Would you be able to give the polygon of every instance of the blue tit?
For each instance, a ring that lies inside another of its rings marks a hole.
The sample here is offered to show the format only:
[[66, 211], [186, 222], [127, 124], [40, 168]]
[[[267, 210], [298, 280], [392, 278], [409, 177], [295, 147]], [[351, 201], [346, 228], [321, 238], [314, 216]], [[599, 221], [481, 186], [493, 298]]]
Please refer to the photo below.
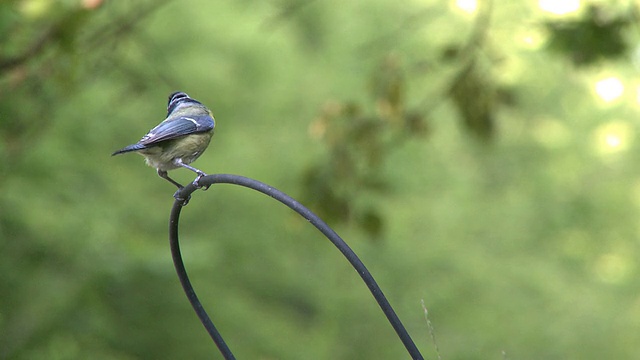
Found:
[[113, 153], [112, 156], [129, 152], [136, 152], [145, 157], [146, 164], [156, 169], [159, 176], [165, 179], [181, 189], [183, 186], [168, 176], [167, 171], [182, 167], [195, 172], [198, 176], [193, 184], [198, 186], [198, 182], [201, 177], [206, 176], [204, 172], [189, 165], [199, 157], [208, 146], [213, 135], [215, 126], [215, 120], [210, 110], [197, 100], [193, 99], [183, 92], [174, 92], [169, 96], [166, 119], [152, 129], [136, 143], [125, 147]]

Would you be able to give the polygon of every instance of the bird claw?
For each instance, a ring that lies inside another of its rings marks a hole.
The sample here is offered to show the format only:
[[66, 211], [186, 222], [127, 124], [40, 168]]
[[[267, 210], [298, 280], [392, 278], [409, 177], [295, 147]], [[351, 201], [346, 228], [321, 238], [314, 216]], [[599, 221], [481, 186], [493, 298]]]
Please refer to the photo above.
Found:
[[210, 186], [210, 184], [206, 185], [200, 185], [200, 181], [202, 177], [206, 176], [206, 174], [204, 173], [199, 173], [195, 180], [193, 181], [193, 185], [198, 189], [200, 189], [204, 191], [208, 190]]
[[191, 198], [190, 194], [187, 198], [182, 197], [180, 193], [181, 193], [182, 188], [176, 191], [173, 196], [177, 201], [181, 202], [181, 206], [186, 206]]

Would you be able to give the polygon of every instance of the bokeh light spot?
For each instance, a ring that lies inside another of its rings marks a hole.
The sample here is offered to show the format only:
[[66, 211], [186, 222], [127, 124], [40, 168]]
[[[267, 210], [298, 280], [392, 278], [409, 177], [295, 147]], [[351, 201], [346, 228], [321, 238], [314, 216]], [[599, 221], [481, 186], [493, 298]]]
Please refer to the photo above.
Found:
[[598, 96], [606, 102], [611, 102], [617, 99], [623, 95], [624, 91], [624, 86], [620, 80], [616, 77], [609, 77], [596, 82], [595, 87], [595, 91]]
[[477, 0], [456, 0], [456, 7], [457, 7], [465, 12], [469, 13], [473, 13], [476, 11], [477, 7]]
[[608, 154], [623, 151], [629, 148], [633, 135], [633, 130], [630, 124], [624, 121], [612, 121], [601, 125], [594, 130], [595, 146], [597, 151], [601, 154]]
[[51, 8], [54, 4], [51, 0], [24, 0], [19, 3], [19, 9], [22, 14], [23, 15], [28, 18], [39, 18], [45, 16], [49, 12]]
[[540, 48], [544, 44], [545, 40], [545, 35], [540, 31], [533, 29], [528, 29], [525, 31], [519, 33], [517, 39], [523, 47], [528, 49], [535, 50]]
[[539, 6], [542, 10], [558, 15], [563, 15], [577, 11], [580, 7], [580, 0], [539, 0]]

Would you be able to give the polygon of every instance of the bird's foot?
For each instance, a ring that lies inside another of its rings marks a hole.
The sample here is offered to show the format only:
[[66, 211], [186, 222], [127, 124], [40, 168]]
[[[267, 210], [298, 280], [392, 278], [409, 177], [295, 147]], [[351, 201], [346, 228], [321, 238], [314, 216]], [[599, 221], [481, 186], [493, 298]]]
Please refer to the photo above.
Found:
[[178, 201], [181, 202], [181, 206], [186, 206], [191, 198], [191, 196], [190, 195], [185, 198], [181, 195], [182, 188], [180, 188], [174, 193], [173, 197]]
[[207, 176], [207, 174], [203, 172], [198, 172], [198, 176], [196, 178], [193, 182], [193, 185], [198, 189], [200, 189], [204, 191], [208, 190], [210, 186], [210, 184], [204, 185], [200, 185], [200, 179], [201, 181], [202, 177]]

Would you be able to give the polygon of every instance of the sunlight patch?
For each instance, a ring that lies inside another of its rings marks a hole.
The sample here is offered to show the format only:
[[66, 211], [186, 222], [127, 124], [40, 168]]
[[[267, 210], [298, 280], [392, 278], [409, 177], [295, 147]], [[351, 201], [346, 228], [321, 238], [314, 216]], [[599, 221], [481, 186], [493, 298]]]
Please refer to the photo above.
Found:
[[460, 9], [465, 12], [470, 14], [475, 12], [477, 8], [477, 0], [456, 0], [455, 5]]
[[565, 15], [579, 10], [580, 6], [580, 0], [539, 0], [539, 7], [544, 11], [558, 15]]
[[608, 103], [613, 101], [621, 97], [624, 93], [624, 86], [619, 78], [615, 77], [607, 77], [607, 78], [597, 81], [594, 86], [596, 94], [603, 100]]
[[620, 152], [628, 149], [632, 140], [633, 130], [631, 126], [628, 122], [620, 121], [613, 121], [601, 125], [594, 130], [595, 146], [597, 151], [601, 154], [607, 154]]
[[545, 36], [542, 32], [532, 29], [528, 29], [519, 35], [519, 40], [521, 45], [527, 49], [536, 50], [542, 47], [546, 40]]

